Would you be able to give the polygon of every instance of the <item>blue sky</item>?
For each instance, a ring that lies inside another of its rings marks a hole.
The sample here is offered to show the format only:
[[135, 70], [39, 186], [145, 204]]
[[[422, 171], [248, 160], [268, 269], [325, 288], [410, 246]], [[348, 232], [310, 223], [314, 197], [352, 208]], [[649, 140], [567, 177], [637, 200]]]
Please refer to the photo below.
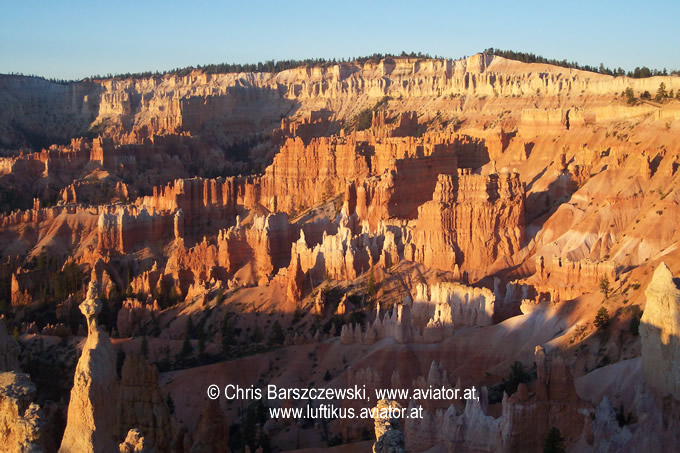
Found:
[[573, 60], [583, 64], [622, 67], [627, 70], [643, 65], [653, 68], [680, 68], [680, 0], [638, 2], [628, 1], [474, 1], [319, 1], [163, 1], [58, 1], [2, 0], [0, 7], [0, 73], [18, 72], [59, 78], [76, 79], [95, 74], [154, 71], [207, 63], [250, 63], [272, 59], [343, 58], [389, 52], [414, 51], [455, 58], [473, 54], [488, 47], [533, 52], [549, 58]]

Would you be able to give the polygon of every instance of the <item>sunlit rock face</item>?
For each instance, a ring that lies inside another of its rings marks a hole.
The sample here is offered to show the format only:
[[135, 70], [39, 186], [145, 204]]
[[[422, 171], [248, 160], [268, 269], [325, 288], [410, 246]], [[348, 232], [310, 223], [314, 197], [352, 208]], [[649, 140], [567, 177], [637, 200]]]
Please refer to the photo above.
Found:
[[[208, 401], [204, 389], [209, 383], [314, 387], [366, 386], [369, 394], [378, 388], [478, 388], [480, 401], [396, 401], [403, 408], [425, 407], [423, 418], [384, 424], [375, 439], [375, 451], [541, 451], [552, 426], [559, 429], [569, 451], [676, 451], [675, 420], [679, 420], [677, 287], [670, 270], [676, 271], [680, 220], [678, 102], [670, 99], [629, 105], [621, 91], [680, 90], [679, 77], [629, 79], [541, 64], [526, 64], [484, 54], [460, 60], [403, 58], [302, 67], [276, 73], [208, 74], [199, 70], [163, 76], [106, 79], [62, 85], [16, 76], [0, 76], [0, 312], [0, 371], [11, 370], [0, 390], [0, 414], [9, 450], [22, 451], [61, 443], [62, 451], [209, 451], [274, 449], [300, 451], [333, 448], [357, 452], [372, 448], [372, 420], [247, 420], [251, 401]], [[67, 368], [82, 347], [69, 402], [67, 384], [54, 396], [36, 371], [50, 358]], [[522, 362], [527, 376], [511, 396], [502, 396], [514, 361]], [[586, 400], [575, 393], [573, 380], [596, 383], [600, 390]], [[596, 327], [594, 318], [602, 306], [609, 312], [610, 322]], [[375, 407], [376, 401], [343, 402], [343, 408]], [[63, 427], [59, 413], [68, 414], [63, 438], [48, 423]], [[31, 369], [36, 391], [18, 371]], [[245, 425], [253, 445], [243, 445]], [[83, 324], [76, 306], [82, 299]]]
[[680, 402], [680, 289], [670, 270], [665, 264], [661, 263], [657, 268], [650, 283], [645, 291], [647, 302], [644, 313], [641, 319], [640, 334], [642, 341], [642, 357], [643, 371], [646, 382], [661, 396], [672, 396]]
[[500, 174], [482, 175], [472, 175], [469, 170], [459, 170], [457, 174], [439, 176], [432, 200], [422, 205], [419, 209], [417, 226], [414, 235], [414, 250], [411, 258], [428, 266], [452, 271], [457, 264], [462, 269], [473, 271], [482, 271], [499, 257], [512, 255], [521, 249], [525, 236], [524, 207], [524, 190], [518, 174], [505, 172]]
[[3, 428], [0, 432], [0, 441], [4, 451], [15, 453], [30, 451], [46, 451], [50, 449], [55, 449], [47, 433], [48, 420], [40, 406], [34, 402], [37, 389], [27, 374], [15, 372], [0, 372], [0, 424]]

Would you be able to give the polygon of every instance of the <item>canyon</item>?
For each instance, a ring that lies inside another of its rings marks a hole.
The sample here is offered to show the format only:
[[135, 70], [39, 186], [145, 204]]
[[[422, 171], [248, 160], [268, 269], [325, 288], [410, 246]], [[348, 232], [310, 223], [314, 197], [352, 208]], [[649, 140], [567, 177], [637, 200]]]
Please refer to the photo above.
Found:
[[[678, 190], [680, 99], [648, 101], [639, 96], [663, 86], [680, 92], [680, 76], [633, 79], [478, 54], [460, 60], [400, 57], [294, 68], [276, 73], [174, 74], [57, 83], [34, 77], [0, 75], [0, 411], [3, 444], [13, 451], [299, 451], [541, 451], [550, 435], [559, 437], [569, 451], [631, 451], [680, 447], [680, 438], [669, 427], [680, 419], [678, 293], [680, 197]], [[402, 388], [478, 388], [479, 401], [396, 400], [353, 403], [336, 400], [341, 407], [423, 407], [423, 418], [406, 420], [276, 419], [266, 417], [268, 407], [296, 407], [296, 401], [245, 398], [237, 403], [206, 397], [212, 383], [264, 386]], [[626, 89], [632, 89], [637, 101], [627, 102]]]

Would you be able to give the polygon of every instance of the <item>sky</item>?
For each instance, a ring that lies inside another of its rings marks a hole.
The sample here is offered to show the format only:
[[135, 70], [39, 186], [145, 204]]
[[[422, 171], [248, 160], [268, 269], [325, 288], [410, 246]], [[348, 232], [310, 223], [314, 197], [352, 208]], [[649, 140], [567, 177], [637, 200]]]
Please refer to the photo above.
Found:
[[317, 58], [347, 58], [380, 53], [420, 52], [451, 58], [469, 56], [489, 47], [535, 53], [548, 58], [564, 59], [594, 66], [622, 67], [627, 71], [639, 66], [661, 69], [680, 69], [680, 1], [588, 1], [440, 1], [321, 1], [183, 1], [125, 0], [104, 2], [75, 0], [67, 1], [0, 0], [0, 73], [21, 73], [61, 79], [79, 79], [93, 75], [162, 70], [213, 63], [253, 63], [270, 60]]

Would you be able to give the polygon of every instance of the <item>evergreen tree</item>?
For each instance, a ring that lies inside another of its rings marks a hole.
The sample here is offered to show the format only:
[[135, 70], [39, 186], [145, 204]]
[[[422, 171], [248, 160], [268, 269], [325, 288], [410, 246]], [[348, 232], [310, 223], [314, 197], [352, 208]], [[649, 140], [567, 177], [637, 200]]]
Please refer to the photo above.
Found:
[[601, 307], [598, 311], [594, 320], [594, 324], [598, 329], [607, 325], [609, 321], [609, 314], [606, 308], [605, 307]]
[[633, 336], [637, 336], [639, 335], [639, 331], [640, 319], [636, 314], [631, 320], [629, 327], [630, 332]]
[[566, 451], [564, 444], [564, 439], [561, 435], [560, 431], [556, 427], [552, 427], [547, 436], [545, 441], [543, 453], [565, 453]]
[[186, 323], [186, 336], [189, 338], [193, 338], [194, 334], [194, 327], [193, 322], [191, 317], [189, 316]]
[[185, 336], [180, 353], [180, 358], [184, 359], [185, 358], [189, 357], [193, 352], [193, 347], [190, 340], [188, 336], [185, 335]]
[[251, 451], [254, 451], [256, 447], [257, 423], [257, 416], [256, 411], [252, 404], [248, 408], [245, 415], [244, 420], [242, 427], [242, 437], [244, 445], [250, 447]]
[[175, 404], [169, 392], [166, 398], [166, 404], [168, 408], [171, 415], [173, 415], [175, 412]]
[[524, 369], [523, 364], [519, 361], [515, 361], [511, 366], [510, 373], [505, 388], [506, 392], [510, 395], [516, 392], [517, 388], [520, 383], [524, 383], [529, 382], [530, 376]]
[[148, 360], [149, 356], [149, 351], [147, 337], [143, 335], [140, 350], [141, 355]]
[[668, 96], [668, 92], [667, 94], [666, 89], [665, 83], [661, 82], [658, 88], [655, 98], [658, 101], [662, 100]]
[[628, 105], [629, 104], [635, 104], [636, 101], [633, 89], [629, 87], [624, 91], [624, 93], [627, 98]]
[[199, 332], [198, 339], [198, 344], [199, 354], [202, 358], [205, 354], [206, 342], [206, 336], [204, 330], [201, 328]]
[[222, 341], [222, 349], [223, 353], [228, 352], [230, 346], [234, 344], [234, 330], [231, 324], [230, 318], [227, 314], [224, 319], [223, 324], [221, 331]]
[[367, 294], [372, 297], [376, 294], [377, 291], [373, 267], [371, 267], [368, 278], [367, 287]]
[[193, 352], [193, 347], [190, 340], [194, 329], [192, 320], [190, 315], [187, 320], [186, 326], [186, 330], [182, 348], [180, 352], [180, 357], [185, 358], [189, 357]]
[[280, 345], [284, 343], [285, 339], [285, 335], [281, 325], [279, 321], [275, 320], [272, 326], [270, 334], [268, 340], [268, 345]]
[[251, 342], [254, 343], [258, 343], [262, 342], [263, 338], [263, 334], [259, 326], [255, 326], [255, 328], [252, 334], [251, 338]]
[[611, 291], [609, 279], [605, 276], [603, 276], [600, 281], [600, 290], [606, 299], [608, 299]]

